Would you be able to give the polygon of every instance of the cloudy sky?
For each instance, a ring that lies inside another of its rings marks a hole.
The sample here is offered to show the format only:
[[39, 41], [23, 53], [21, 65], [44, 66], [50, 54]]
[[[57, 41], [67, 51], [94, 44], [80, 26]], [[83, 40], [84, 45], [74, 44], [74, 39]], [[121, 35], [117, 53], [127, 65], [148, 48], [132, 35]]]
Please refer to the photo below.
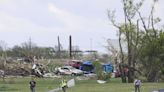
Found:
[[[105, 48], [103, 46], [108, 38], [113, 39], [117, 39], [116, 32], [117, 29], [112, 26], [108, 19], [107, 14], [107, 10], [116, 10], [116, 18], [120, 23], [123, 19], [121, 0], [0, 0], [0, 40], [5, 41], [8, 47], [11, 47], [15, 45], [19, 45], [24, 42], [31, 38], [33, 42], [40, 46], [49, 46], [54, 47], [57, 43], [57, 36], [60, 36], [61, 43], [64, 48], [68, 48], [68, 42], [69, 35], [72, 35], [73, 45], [79, 45], [82, 50], [93, 49], [100, 51], [105, 51]], [[164, 0], [159, 0], [156, 6], [156, 15], [163, 19], [164, 15]], [[149, 14], [150, 6], [152, 4], [151, 0], [146, 0], [142, 9], [144, 15]]]

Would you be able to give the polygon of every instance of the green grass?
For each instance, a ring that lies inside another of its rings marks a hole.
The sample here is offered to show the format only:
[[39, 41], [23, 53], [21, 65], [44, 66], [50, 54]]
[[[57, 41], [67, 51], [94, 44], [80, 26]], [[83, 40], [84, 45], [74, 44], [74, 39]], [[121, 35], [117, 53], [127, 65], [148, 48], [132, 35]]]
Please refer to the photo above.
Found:
[[[10, 80], [12, 79], [6, 79], [6, 83], [2, 82], [2, 81], [1, 79], [0, 86], [0, 92], [30, 92], [29, 89], [29, 84], [30, 78], [13, 78], [15, 79]], [[54, 79], [35, 79], [35, 80], [37, 84], [36, 91], [39, 92], [47, 92], [47, 91], [52, 89], [58, 87], [59, 81], [60, 80]]]
[[[104, 84], [99, 84], [95, 81], [97, 80], [90, 80], [76, 81], [76, 86], [71, 88], [68, 88], [67, 92], [132, 92], [134, 90], [133, 85], [132, 83], [122, 83], [121, 84], [120, 79], [111, 79], [108, 83]], [[7, 78], [6, 81], [6, 83], [3, 82], [1, 78], [0, 80], [0, 92], [30, 92], [28, 83], [29, 85], [30, 78]], [[37, 83], [36, 92], [46, 92], [51, 89], [59, 87], [59, 83], [60, 79], [55, 79], [51, 78], [45, 79], [46, 78], [42, 79], [35, 79]], [[142, 83], [141, 92], [150, 92], [152, 90], [163, 88], [164, 88], [164, 83]]]

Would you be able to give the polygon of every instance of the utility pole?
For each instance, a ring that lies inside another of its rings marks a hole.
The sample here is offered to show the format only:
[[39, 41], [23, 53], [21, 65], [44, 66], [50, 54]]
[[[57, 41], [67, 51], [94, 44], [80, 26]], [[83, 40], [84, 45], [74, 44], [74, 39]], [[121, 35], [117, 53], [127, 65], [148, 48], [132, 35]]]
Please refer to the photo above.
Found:
[[69, 54], [71, 60], [72, 58], [72, 38], [70, 34], [69, 39]]
[[60, 59], [60, 56], [61, 54], [60, 55], [61, 49], [60, 39], [58, 35], [58, 56]]

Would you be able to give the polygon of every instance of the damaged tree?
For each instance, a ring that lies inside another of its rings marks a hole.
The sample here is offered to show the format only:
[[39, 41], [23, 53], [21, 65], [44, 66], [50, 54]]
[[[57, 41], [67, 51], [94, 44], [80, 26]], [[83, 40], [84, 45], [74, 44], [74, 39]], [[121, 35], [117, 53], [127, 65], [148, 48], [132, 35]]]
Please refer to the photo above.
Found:
[[[124, 23], [116, 23], [114, 18], [115, 16], [114, 14], [115, 12], [108, 11], [108, 16], [112, 24], [117, 28], [118, 28], [119, 45], [120, 49], [120, 58], [121, 62], [119, 64], [119, 69], [121, 73], [122, 82], [128, 82], [130, 83], [134, 81], [135, 73], [135, 71], [139, 71], [136, 69], [136, 65], [140, 59], [139, 60], [139, 56], [143, 47], [145, 41], [141, 39], [143, 39], [143, 37], [149, 38], [147, 39], [152, 38], [151, 35], [147, 35], [150, 34], [149, 30], [152, 29], [154, 33], [153, 34], [154, 37], [157, 37], [157, 33], [154, 27], [154, 19], [153, 14], [154, 6], [157, 1], [158, 0], [154, 0], [154, 3], [152, 7], [150, 15], [148, 19], [148, 26], [147, 28], [146, 23], [139, 10], [143, 4], [144, 0], [139, 1], [138, 3], [134, 3], [134, 0], [122, 0], [124, 15]], [[127, 50], [123, 49], [122, 42], [125, 42], [126, 44]], [[143, 28], [139, 28], [142, 26], [138, 24], [140, 20], [142, 23]], [[136, 16], [138, 15], [139, 17]], [[150, 25], [151, 23], [151, 27]], [[152, 28], [149, 28], [150, 27]]]
[[[136, 6], [133, 5], [133, 1], [131, 0], [123, 0], [123, 5], [124, 15], [125, 19], [124, 17], [124, 23], [120, 24], [115, 23], [114, 16], [114, 12], [112, 12], [108, 11], [108, 16], [113, 25], [118, 28], [119, 32], [118, 34], [119, 38], [119, 43], [120, 51], [121, 55], [120, 53], [121, 62], [119, 64], [119, 69], [121, 73], [122, 82], [124, 83], [128, 81], [128, 82], [132, 82], [134, 81], [135, 59], [136, 57], [137, 59], [137, 54], [138, 52], [136, 50], [138, 46], [139, 33], [139, 29], [137, 28], [137, 24], [136, 26], [134, 22], [133, 24], [132, 21], [133, 19], [136, 14]], [[126, 55], [125, 53], [126, 50], [123, 50], [122, 43], [122, 42], [125, 42], [127, 46], [127, 53]], [[137, 6], [137, 10], [141, 7], [142, 3], [142, 0], [140, 3], [140, 6]]]
[[[3, 65], [2, 65], [2, 67], [0, 67], [0, 68], [2, 68], [1, 73], [2, 74], [2, 77], [4, 82], [5, 81], [5, 71], [6, 69], [5, 69], [5, 66], [6, 66], [6, 58], [7, 58], [7, 53], [6, 53], [6, 50], [7, 50], [7, 44], [4, 41], [0, 41], [0, 54], [2, 54], [0, 55], [0, 61], [2, 62]], [[2, 60], [2, 61], [1, 61]]]

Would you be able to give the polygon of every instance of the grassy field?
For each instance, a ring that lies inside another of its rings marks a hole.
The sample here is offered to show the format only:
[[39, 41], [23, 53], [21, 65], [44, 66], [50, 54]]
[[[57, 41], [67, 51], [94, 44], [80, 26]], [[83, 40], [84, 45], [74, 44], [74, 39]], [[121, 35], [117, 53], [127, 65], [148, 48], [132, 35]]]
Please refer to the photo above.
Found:
[[[122, 83], [121, 84], [120, 79], [111, 79], [108, 83], [104, 84], [99, 84], [95, 81], [97, 80], [86, 80], [76, 81], [76, 86], [68, 89], [67, 92], [132, 92], [134, 90], [133, 85], [132, 83]], [[28, 82], [29, 84], [30, 78], [7, 78], [6, 81], [6, 83], [3, 82], [1, 78], [0, 81], [0, 92], [30, 92]], [[47, 92], [49, 90], [59, 87], [59, 83], [60, 79], [56, 79], [48, 78], [49, 79], [43, 78], [45, 79], [35, 79], [37, 83], [36, 92]], [[163, 88], [164, 88], [164, 83], [142, 83], [142, 85], [141, 92], [150, 92], [152, 90]]]

